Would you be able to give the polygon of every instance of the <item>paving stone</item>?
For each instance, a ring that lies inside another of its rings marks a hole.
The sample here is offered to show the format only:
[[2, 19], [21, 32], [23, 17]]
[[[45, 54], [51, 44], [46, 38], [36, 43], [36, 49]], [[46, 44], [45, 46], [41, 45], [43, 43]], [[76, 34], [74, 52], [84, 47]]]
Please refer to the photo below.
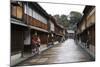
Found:
[[42, 58], [37, 61], [38, 63], [42, 63], [48, 60], [48, 58]]
[[39, 60], [38, 57], [37, 59], [33, 59], [30, 61], [29, 62], [33, 63]]

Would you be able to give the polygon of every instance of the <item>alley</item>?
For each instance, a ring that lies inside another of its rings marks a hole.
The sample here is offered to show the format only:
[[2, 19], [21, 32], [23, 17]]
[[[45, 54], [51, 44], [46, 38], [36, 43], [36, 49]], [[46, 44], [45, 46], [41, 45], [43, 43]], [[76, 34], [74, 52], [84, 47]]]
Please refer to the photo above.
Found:
[[17, 65], [33, 65], [44, 64], [48, 64], [63, 63], [77, 62], [81, 62], [92, 61], [92, 59], [88, 53], [83, 50], [80, 46], [76, 45], [73, 39], [67, 39], [66, 41], [61, 44], [56, 45], [53, 47], [45, 51], [39, 55], [37, 55], [34, 57], [30, 58], [27, 60]]

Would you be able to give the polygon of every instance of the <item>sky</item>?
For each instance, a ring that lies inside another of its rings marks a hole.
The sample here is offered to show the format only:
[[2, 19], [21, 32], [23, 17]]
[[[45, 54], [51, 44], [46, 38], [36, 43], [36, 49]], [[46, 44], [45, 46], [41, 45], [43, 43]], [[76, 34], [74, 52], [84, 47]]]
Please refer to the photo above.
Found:
[[64, 4], [60, 4], [46, 3], [38, 3], [46, 12], [52, 15], [57, 15], [55, 14], [63, 15], [61, 14], [67, 15], [72, 11], [76, 11], [82, 13], [84, 9], [85, 6], [83, 5], [72, 5]]
[[[68, 15], [70, 12], [71, 11], [77, 11], [82, 13], [82, 12], [84, 8], [84, 6], [76, 5], [66, 5], [52, 4], [47, 4], [46, 6], [46, 3], [39, 3], [47, 12], [48, 13], [52, 15], [59, 14], [61, 15], [62, 14]], [[96, 1], [94, 0], [20, 0], [23, 1], [29, 1], [42, 2], [48, 2], [61, 3], [75, 4], [88, 5], [95, 5]], [[67, 8], [67, 9], [66, 10], [66, 8]]]

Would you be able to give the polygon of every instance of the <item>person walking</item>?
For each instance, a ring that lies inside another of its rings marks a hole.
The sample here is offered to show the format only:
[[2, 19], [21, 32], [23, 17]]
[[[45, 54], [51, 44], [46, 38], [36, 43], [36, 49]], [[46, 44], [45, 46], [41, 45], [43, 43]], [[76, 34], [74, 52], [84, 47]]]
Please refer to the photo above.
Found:
[[36, 35], [33, 35], [32, 38], [32, 54], [35, 54], [36, 53], [36, 49], [37, 45], [36, 46], [37, 42]]
[[40, 54], [40, 49], [39, 51], [41, 41], [38, 35], [37, 40], [37, 45], [36, 49], [38, 54]]
[[40, 49], [40, 41], [41, 43], [39, 36], [35, 35], [33, 35], [32, 38], [32, 54], [36, 53], [39, 54], [40, 54], [39, 47]]

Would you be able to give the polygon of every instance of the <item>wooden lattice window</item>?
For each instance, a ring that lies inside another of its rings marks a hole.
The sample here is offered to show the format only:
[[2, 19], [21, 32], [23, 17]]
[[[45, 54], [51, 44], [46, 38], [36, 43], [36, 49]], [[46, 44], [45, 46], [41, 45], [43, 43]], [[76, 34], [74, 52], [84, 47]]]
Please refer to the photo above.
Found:
[[22, 3], [19, 3], [15, 2], [17, 3], [12, 3], [11, 6], [11, 16], [19, 19], [22, 19], [23, 11]]

